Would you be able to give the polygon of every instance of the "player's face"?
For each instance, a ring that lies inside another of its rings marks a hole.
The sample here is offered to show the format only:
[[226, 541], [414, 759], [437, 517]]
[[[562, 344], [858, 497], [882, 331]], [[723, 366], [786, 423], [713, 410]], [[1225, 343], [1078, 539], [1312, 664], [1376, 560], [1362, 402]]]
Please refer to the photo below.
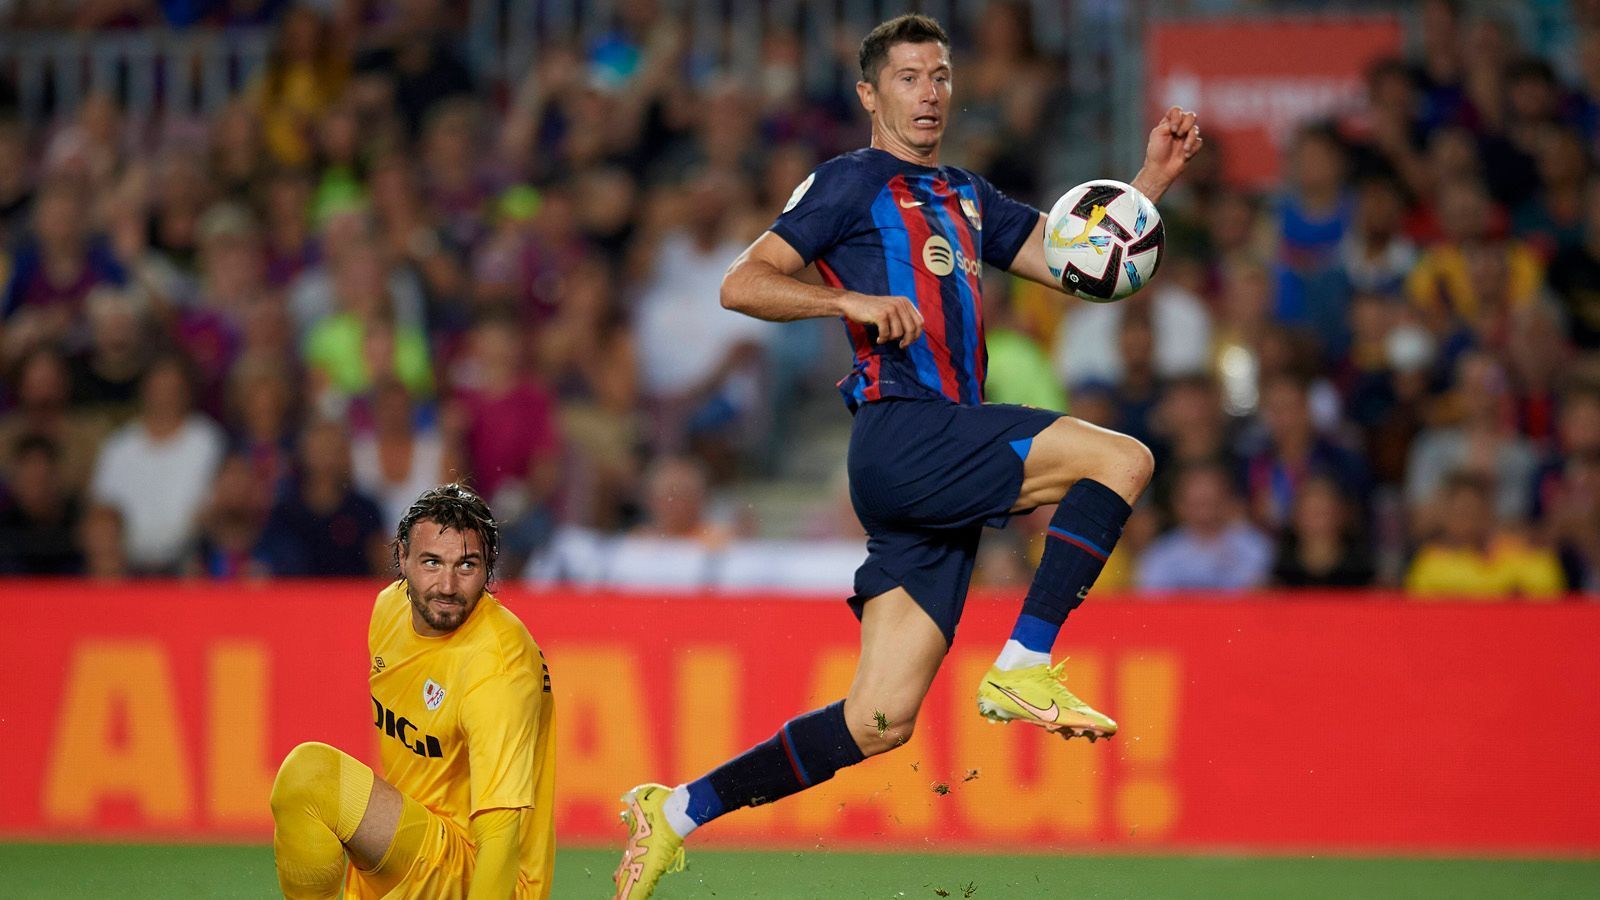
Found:
[[877, 127], [888, 142], [926, 155], [937, 149], [947, 122], [951, 92], [951, 67], [947, 49], [937, 42], [895, 44], [889, 49], [887, 62], [879, 72], [875, 83], [857, 86], [862, 103], [874, 117]]
[[450, 633], [464, 623], [477, 604], [487, 582], [488, 571], [480, 536], [474, 531], [463, 532], [443, 528], [431, 521], [422, 520], [413, 525], [401, 567], [413, 613], [413, 628], [421, 635], [435, 637]]

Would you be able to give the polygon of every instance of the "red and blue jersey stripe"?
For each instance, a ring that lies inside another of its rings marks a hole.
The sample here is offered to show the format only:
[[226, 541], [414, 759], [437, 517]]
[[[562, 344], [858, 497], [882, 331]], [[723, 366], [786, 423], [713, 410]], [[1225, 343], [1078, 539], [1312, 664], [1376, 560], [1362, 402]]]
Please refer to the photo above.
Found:
[[922, 315], [925, 333], [907, 349], [892, 343], [877, 344], [876, 328], [846, 321], [845, 326], [854, 354], [852, 371], [838, 384], [850, 408], [889, 397], [928, 398], [969, 405], [982, 403], [987, 360], [983, 333], [981, 272], [983, 263], [1007, 267], [1041, 216], [1036, 209], [1006, 197], [976, 175], [953, 167], [930, 168], [906, 163], [882, 151], [868, 149], [838, 157], [817, 170], [771, 229], [810, 262], [814, 262], [825, 283], [865, 294], [908, 297]]

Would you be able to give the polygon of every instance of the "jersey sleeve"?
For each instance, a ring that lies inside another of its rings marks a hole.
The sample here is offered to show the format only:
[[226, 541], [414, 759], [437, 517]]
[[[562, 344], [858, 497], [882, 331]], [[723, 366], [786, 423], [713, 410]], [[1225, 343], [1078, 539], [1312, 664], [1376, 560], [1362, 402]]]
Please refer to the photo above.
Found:
[[982, 256], [985, 263], [1003, 269], [1008, 269], [1019, 251], [1038, 223], [1041, 211], [1028, 204], [1011, 198], [980, 176], [972, 174], [972, 182], [978, 194], [984, 235]]
[[769, 229], [793, 247], [808, 265], [845, 238], [854, 227], [860, 211], [860, 192], [853, 189], [858, 180], [841, 160], [833, 160], [817, 168], [795, 189], [778, 218]]
[[541, 706], [545, 700], [541, 675], [533, 670], [493, 674], [469, 690], [463, 699], [460, 717], [468, 745], [471, 815], [489, 809], [534, 807], [536, 787], [534, 778]]

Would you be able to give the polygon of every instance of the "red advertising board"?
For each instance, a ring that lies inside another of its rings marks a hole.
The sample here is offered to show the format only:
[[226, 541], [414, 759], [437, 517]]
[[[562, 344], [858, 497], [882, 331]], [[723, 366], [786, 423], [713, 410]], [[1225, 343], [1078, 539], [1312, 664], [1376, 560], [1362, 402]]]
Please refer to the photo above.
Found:
[[1302, 18], [1258, 18], [1155, 21], [1148, 31], [1146, 92], [1153, 117], [1174, 104], [1199, 112], [1204, 134], [1216, 136], [1230, 181], [1257, 187], [1268, 186], [1278, 178], [1283, 147], [1296, 126], [1310, 120], [1346, 113], [1360, 106], [1364, 97], [1364, 74], [1371, 62], [1401, 53], [1403, 32], [1394, 17], [1342, 18], [1334, 19]]
[[[1017, 598], [982, 597], [970, 602], [960, 635], [907, 747], [842, 773], [831, 783], [782, 803], [730, 816], [702, 833], [705, 841], [770, 845], [1044, 849], [1240, 849], [1280, 851], [1600, 853], [1600, 607], [1581, 604], [1466, 606], [1340, 599], [1091, 603], [1074, 615], [1063, 640], [1073, 687], [1124, 723], [1113, 742], [1061, 741], [1021, 726], [993, 727], [975, 714], [972, 691], [1016, 614]], [[376, 744], [365, 687], [371, 584], [277, 582], [260, 588], [138, 584], [123, 587], [8, 581], [4, 590], [12, 621], [0, 634], [0, 731], [9, 761], [0, 783], [0, 837], [265, 840], [271, 832], [266, 800], [277, 762], [297, 742], [321, 739], [373, 760]], [[682, 781], [772, 733], [786, 717], [841, 696], [851, 674], [857, 628], [842, 602], [679, 596], [551, 595], [509, 590], [507, 598], [548, 653], [557, 705], [558, 839], [572, 845], [616, 841], [616, 795], [637, 781]]]

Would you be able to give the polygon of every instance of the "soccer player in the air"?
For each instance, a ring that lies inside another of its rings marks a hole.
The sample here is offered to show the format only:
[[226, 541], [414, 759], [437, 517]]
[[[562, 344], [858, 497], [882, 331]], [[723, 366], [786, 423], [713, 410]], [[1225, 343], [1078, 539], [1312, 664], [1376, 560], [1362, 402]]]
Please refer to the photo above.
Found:
[[499, 549], [499, 531], [487, 505], [471, 489], [454, 483], [423, 492], [398, 525], [394, 551], [401, 578], [378, 594], [369, 628], [371, 712], [381, 748], [383, 777], [352, 757], [324, 743], [301, 743], [282, 762], [271, 793], [275, 859], [280, 886], [286, 898], [544, 898], [549, 895], [553, 861], [553, 712], [548, 671], [542, 653], [520, 620], [486, 591]]
[[[854, 367], [839, 385], [854, 416], [848, 463], [853, 503], [868, 534], [868, 558], [857, 573], [850, 605], [861, 621], [861, 652], [854, 680], [845, 699], [788, 721], [769, 739], [685, 786], [640, 785], [623, 797], [630, 836], [615, 878], [618, 899], [639, 900], [649, 895], [662, 875], [681, 866], [683, 838], [719, 815], [802, 791], [909, 739], [923, 698], [955, 635], [983, 524], [1057, 502], [1047, 547], [1010, 639], [977, 688], [980, 714], [996, 720], [1028, 722], [1064, 736], [1109, 737], [1117, 724], [1066, 690], [1062, 666], [1050, 666], [1050, 651], [1066, 617], [1087, 595], [1153, 471], [1150, 450], [1133, 439], [1048, 410], [982, 403], [985, 366], [980, 270], [985, 263], [1060, 290], [1043, 255], [1044, 214], [997, 191], [980, 176], [939, 163], [941, 137], [953, 109], [948, 36], [932, 18], [907, 14], [876, 27], [861, 43], [858, 98], [871, 117], [871, 146], [825, 162], [795, 190], [777, 221], [731, 265], [720, 291], [724, 307], [769, 321], [842, 316], [855, 354]], [[1154, 202], [1177, 177], [1202, 144], [1194, 114], [1173, 107], [1149, 135], [1144, 166], [1131, 183]], [[794, 276], [813, 263], [826, 286], [809, 285]]]

